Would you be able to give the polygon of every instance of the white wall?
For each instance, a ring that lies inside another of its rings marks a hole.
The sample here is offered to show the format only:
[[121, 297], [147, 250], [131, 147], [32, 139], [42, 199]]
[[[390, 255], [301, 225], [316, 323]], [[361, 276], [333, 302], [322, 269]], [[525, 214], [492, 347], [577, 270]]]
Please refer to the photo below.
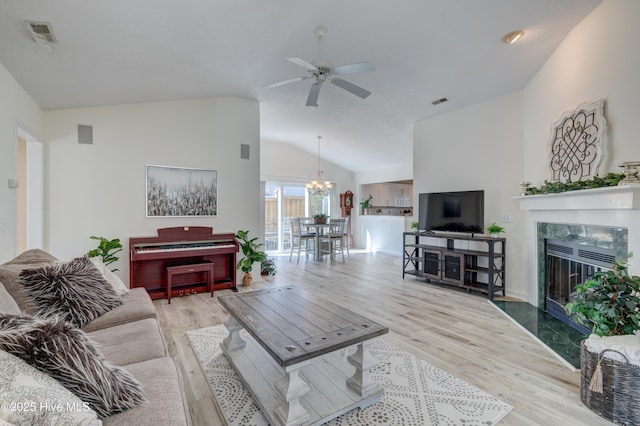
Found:
[[[213, 226], [215, 233], [235, 232], [239, 229], [248, 229], [257, 237], [260, 229], [259, 204], [260, 149], [259, 140], [259, 103], [237, 98], [212, 98], [205, 99], [49, 111], [44, 114], [44, 126], [47, 139], [46, 223], [47, 227], [47, 245], [51, 253], [60, 258], [67, 259], [84, 253], [95, 246], [95, 241], [88, 239], [92, 235], [121, 239], [125, 248], [117, 264], [122, 278], [128, 281], [128, 238], [136, 236], [155, 236], [157, 228], [188, 225], [197, 226]], [[212, 169], [218, 171], [218, 216], [206, 218], [145, 218], [145, 184], [147, 164]], [[77, 124], [93, 125], [93, 145], [78, 144]], [[250, 144], [250, 160], [240, 159], [241, 144]]]
[[639, 116], [640, 84], [638, 80], [640, 73], [640, 38], [637, 33], [638, 20], [640, 16], [640, 2], [636, 0], [606, 0], [573, 29], [524, 90], [524, 179], [539, 187], [546, 177], [547, 146], [551, 130], [551, 123], [559, 119], [564, 112], [573, 110], [582, 102], [605, 98], [605, 116], [608, 122], [608, 139], [609, 147], [600, 173], [622, 171], [617, 165], [620, 161], [640, 161], [640, 121]]
[[34, 101], [8, 72], [4, 66], [0, 63], [0, 201], [0, 263], [10, 260], [17, 254], [17, 214], [18, 208], [17, 204], [18, 196], [17, 189], [8, 189], [8, 178], [17, 178], [17, 153], [18, 125], [20, 125], [32, 135], [37, 138], [41, 133], [42, 112]]
[[[526, 297], [526, 288], [520, 278], [524, 260], [519, 250], [523, 234], [523, 217], [517, 201], [511, 198], [519, 194], [522, 176], [522, 108], [523, 96], [521, 91], [460, 110], [437, 116], [415, 123], [413, 160], [414, 197], [416, 201], [418, 193], [466, 190], [485, 190], [485, 227], [495, 221], [506, 228], [507, 246], [507, 293], [517, 297]], [[506, 215], [511, 217], [511, 223], [503, 223], [501, 218]], [[417, 207], [414, 212], [417, 218]]]

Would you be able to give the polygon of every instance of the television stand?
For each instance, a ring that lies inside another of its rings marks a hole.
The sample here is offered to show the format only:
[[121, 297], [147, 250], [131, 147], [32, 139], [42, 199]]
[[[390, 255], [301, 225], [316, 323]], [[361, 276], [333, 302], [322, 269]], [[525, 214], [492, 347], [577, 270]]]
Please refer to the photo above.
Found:
[[[494, 294], [499, 291], [505, 296], [506, 256], [506, 239], [480, 235], [448, 234], [425, 234], [421, 232], [403, 232], [403, 279], [408, 275], [413, 275], [426, 281], [445, 284], [465, 289], [469, 292], [478, 291], [488, 295], [489, 300], [493, 300]], [[459, 247], [466, 244], [465, 248]]]

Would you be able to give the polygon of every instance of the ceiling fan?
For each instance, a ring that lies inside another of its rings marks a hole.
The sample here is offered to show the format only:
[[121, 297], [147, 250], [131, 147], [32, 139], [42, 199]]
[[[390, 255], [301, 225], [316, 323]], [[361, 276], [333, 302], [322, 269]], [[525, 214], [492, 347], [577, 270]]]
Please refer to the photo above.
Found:
[[[311, 78], [315, 80], [310, 89], [306, 103], [306, 107], [318, 107], [317, 102], [322, 84], [328, 80], [333, 84], [363, 99], [369, 96], [371, 92], [355, 84], [335, 76], [359, 72], [374, 71], [373, 66], [367, 62], [362, 62], [335, 67], [331, 62], [324, 60], [319, 60], [308, 62], [299, 58], [287, 58], [285, 59], [306, 69], [308, 74], [307, 76], [297, 77], [264, 86], [264, 88], [275, 88], [287, 84], [305, 80]], [[326, 37], [327, 31], [323, 28], [319, 28], [314, 31], [319, 44]]]

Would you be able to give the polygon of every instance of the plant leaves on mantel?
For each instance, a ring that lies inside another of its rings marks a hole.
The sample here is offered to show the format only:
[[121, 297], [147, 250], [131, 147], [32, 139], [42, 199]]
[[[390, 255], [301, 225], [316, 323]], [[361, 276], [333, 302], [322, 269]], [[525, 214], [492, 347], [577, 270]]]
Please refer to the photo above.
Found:
[[577, 190], [598, 188], [605, 187], [617, 186], [620, 181], [626, 176], [621, 173], [609, 173], [603, 177], [595, 176], [594, 178], [580, 181], [554, 182], [545, 181], [541, 187], [532, 187], [526, 189], [526, 194], [529, 195], [551, 194]]

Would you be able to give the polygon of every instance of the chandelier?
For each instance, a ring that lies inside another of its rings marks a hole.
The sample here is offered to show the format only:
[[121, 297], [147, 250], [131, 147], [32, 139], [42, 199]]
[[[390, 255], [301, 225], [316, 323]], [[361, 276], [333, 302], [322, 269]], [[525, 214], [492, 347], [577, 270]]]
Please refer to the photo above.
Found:
[[322, 181], [322, 174], [320, 166], [320, 144], [321, 136], [317, 136], [318, 140], [318, 161], [317, 178], [306, 184], [306, 187], [310, 195], [316, 195], [325, 196], [329, 194], [333, 186], [333, 183], [329, 181]]

